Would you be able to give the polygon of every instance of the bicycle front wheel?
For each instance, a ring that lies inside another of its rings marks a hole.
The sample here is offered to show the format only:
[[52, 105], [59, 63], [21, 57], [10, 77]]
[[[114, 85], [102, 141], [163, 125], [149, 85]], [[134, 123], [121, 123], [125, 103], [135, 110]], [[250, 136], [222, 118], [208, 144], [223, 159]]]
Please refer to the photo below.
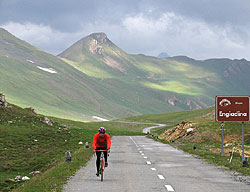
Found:
[[103, 181], [104, 171], [104, 167], [103, 158], [101, 161], [101, 181]]

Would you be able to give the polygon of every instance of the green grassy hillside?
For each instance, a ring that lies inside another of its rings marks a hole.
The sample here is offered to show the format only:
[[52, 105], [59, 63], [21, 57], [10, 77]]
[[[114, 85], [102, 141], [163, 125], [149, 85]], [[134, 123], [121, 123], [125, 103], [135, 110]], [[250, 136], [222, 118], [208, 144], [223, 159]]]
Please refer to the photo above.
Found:
[[91, 121], [95, 120], [94, 116], [110, 119], [125, 117], [134, 115], [158, 113], [205, 108], [214, 104], [214, 96], [219, 95], [249, 95], [249, 84], [250, 62], [243, 60], [215, 59], [203, 61], [198, 61], [185, 57], [159, 58], [142, 55], [129, 55], [110, 41], [104, 33], [95, 33], [80, 40], [57, 57], [38, 49], [15, 37], [3, 29], [0, 29], [0, 92], [5, 94], [9, 101], [23, 107], [33, 107], [40, 113], [52, 116], [84, 121]]
[[7, 99], [11, 102], [24, 107], [33, 107], [40, 113], [58, 117], [86, 121], [90, 121], [94, 120], [91, 116], [98, 116], [109, 119], [152, 112], [151, 113], [176, 110], [180, 110], [180, 108], [176, 108], [156, 98], [152, 98], [152, 93], [150, 88], [146, 89], [137, 84], [131, 85], [119, 79], [101, 79], [83, 73], [54, 56], [40, 50], [16, 38], [1, 28], [0, 33], [0, 92], [5, 94]]
[[[136, 105], [133, 98], [145, 95], [148, 92], [143, 90], [136, 94], [137, 87], [130, 87], [122, 81], [113, 81], [109, 79], [102, 80], [88, 76], [54, 56], [39, 50], [16, 38], [5, 31], [1, 29], [0, 34], [0, 76], [1, 80], [0, 87], [0, 91], [5, 94], [9, 101], [23, 107], [27, 107], [31, 106], [41, 113], [59, 117], [80, 120], [93, 120], [92, 116], [100, 116], [109, 119], [125, 116], [143, 113], [150, 111], [154, 112], [158, 110], [163, 111], [167, 108], [162, 106], [163, 103], [155, 99], [151, 102], [159, 103], [157, 108], [150, 110], [152, 107], [148, 102], [151, 96], [144, 96], [149, 98], [142, 101], [140, 105]], [[49, 73], [38, 68], [38, 66], [48, 69], [51, 68], [58, 73]]]
[[[92, 154], [91, 146], [94, 134], [97, 133], [100, 126], [105, 126], [108, 132], [114, 135], [138, 135], [142, 134], [141, 131], [146, 125], [134, 125], [125, 123], [113, 122], [86, 123], [50, 117], [48, 118], [52, 120], [53, 126], [49, 126], [40, 120], [45, 116], [33, 114], [30, 109], [23, 109], [14, 105], [10, 105], [12, 108], [4, 108], [0, 106], [0, 186], [0, 191], [5, 192], [15, 188], [20, 187], [17, 191], [50, 191], [61, 188], [64, 182], [78, 169], [88, 161]], [[32, 181], [16, 183], [9, 180], [15, 178], [17, 175], [30, 177]], [[70, 164], [65, 163], [65, 151], [70, 151], [72, 155], [72, 163]], [[41, 171], [39, 175], [32, 177], [29, 173], [35, 171]], [[85, 142], [89, 142], [90, 146], [90, 149], [85, 149]], [[78, 145], [81, 140], [84, 145]], [[19, 187], [24, 184], [24, 186]]]
[[[249, 95], [249, 84], [250, 62], [243, 59], [239, 60], [221, 59], [213, 59], [202, 61], [195, 60], [187, 57], [181, 56], [161, 59], [140, 54], [138, 55], [130, 55], [123, 51], [111, 42], [104, 33], [94, 33], [80, 40], [59, 55], [62, 59], [79, 70], [88, 75], [98, 78], [102, 80], [107, 79], [114, 79], [125, 83], [131, 87], [137, 87], [146, 90], [146, 94], [151, 96], [151, 99], [157, 99], [157, 100], [173, 106], [173, 110], [166, 111], [175, 111], [179, 110], [178, 108], [186, 110], [204, 108], [214, 104], [214, 97], [217, 95]], [[145, 100], [146, 98], [141, 98]]]
[[[91, 141], [91, 137], [94, 133], [94, 130], [82, 130], [79, 134], [79, 131], [72, 129], [68, 125], [64, 125], [54, 122], [52, 127], [45, 124], [40, 121], [41, 116], [36, 115], [27, 109], [22, 109], [16, 106], [12, 106], [12, 108], [4, 108], [0, 107], [0, 158], [1, 162], [0, 169], [0, 191], [7, 191], [21, 185], [18, 183], [12, 182], [8, 179], [13, 179], [18, 175], [32, 177], [28, 174], [33, 171], [37, 171], [44, 172], [55, 164], [57, 160], [63, 157], [66, 151], [74, 151], [79, 148], [78, 141]], [[86, 157], [91, 155], [86, 149], [83, 153]]]

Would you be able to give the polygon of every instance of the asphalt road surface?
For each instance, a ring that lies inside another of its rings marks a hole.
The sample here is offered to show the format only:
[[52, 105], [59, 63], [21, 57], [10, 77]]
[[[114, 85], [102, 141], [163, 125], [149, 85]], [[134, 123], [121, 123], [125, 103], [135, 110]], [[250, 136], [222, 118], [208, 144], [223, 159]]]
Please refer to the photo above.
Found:
[[166, 124], [159, 124], [149, 127], [143, 129], [143, 133], [150, 133], [150, 130], [154, 128], [157, 128], [166, 126]]
[[90, 160], [86, 166], [81, 168], [68, 182], [64, 187], [64, 192], [75, 192], [79, 191], [84, 192], [162, 192], [168, 191], [187, 192], [250, 192], [250, 185], [243, 182], [236, 181], [230, 172], [225, 171], [221, 168], [212, 165], [174, 148], [169, 145], [163, 144], [147, 138], [144, 136], [116, 136], [112, 138], [111, 153], [108, 160], [109, 162], [109, 167], [104, 170], [104, 181], [100, 182], [100, 177], [96, 177], [95, 156]]

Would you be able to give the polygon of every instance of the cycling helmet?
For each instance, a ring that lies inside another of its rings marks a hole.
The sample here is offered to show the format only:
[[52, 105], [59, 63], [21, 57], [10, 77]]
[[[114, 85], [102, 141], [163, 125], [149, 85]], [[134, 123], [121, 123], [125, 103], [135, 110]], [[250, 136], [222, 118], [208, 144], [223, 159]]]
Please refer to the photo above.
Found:
[[99, 130], [100, 133], [105, 133], [106, 131], [107, 130], [103, 127], [100, 127]]

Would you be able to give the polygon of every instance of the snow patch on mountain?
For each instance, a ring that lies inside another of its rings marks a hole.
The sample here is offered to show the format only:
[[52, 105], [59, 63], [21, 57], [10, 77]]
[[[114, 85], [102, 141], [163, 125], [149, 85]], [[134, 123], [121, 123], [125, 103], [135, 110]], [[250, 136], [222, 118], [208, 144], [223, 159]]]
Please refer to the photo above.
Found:
[[34, 64], [35, 62], [31, 60], [26, 60], [26, 61]]
[[56, 73], [58, 72], [54, 70], [56, 69], [50, 68], [45, 68], [38, 66], [36, 67], [44, 71], [51, 73]]
[[109, 120], [96, 116], [92, 116], [92, 118], [93, 118], [100, 121], [107, 121]]

